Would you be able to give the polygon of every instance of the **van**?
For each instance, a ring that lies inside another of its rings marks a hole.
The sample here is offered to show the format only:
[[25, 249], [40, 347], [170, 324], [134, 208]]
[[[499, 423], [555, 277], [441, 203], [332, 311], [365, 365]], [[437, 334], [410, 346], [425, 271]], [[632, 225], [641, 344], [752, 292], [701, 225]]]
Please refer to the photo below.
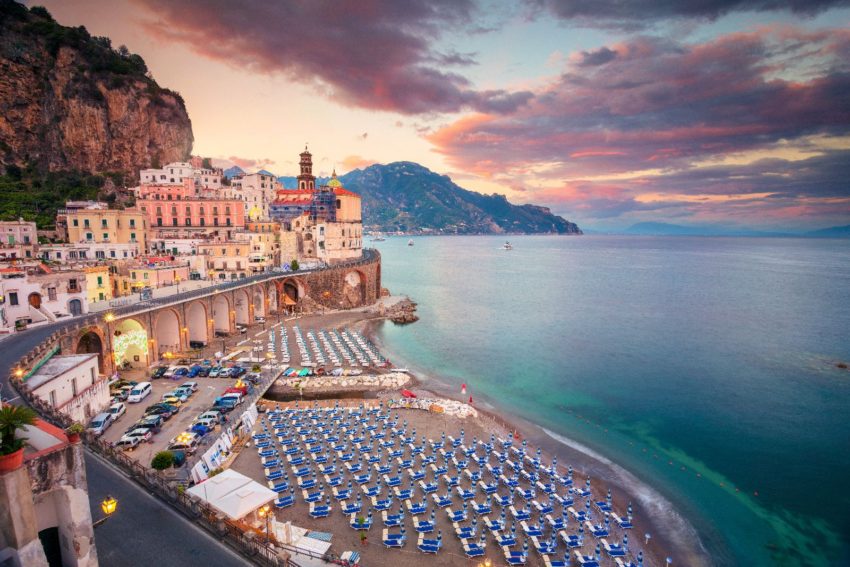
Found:
[[98, 436], [102, 435], [111, 424], [112, 422], [112, 414], [108, 413], [100, 413], [92, 419], [87, 430]]
[[152, 390], [151, 383], [149, 382], [141, 382], [133, 387], [128, 397], [127, 401], [131, 403], [136, 403], [140, 402], [150, 394]]
[[177, 450], [182, 451], [186, 454], [193, 454], [201, 443], [201, 436], [194, 432], [189, 431], [180, 434], [171, 440], [166, 450], [173, 451]]

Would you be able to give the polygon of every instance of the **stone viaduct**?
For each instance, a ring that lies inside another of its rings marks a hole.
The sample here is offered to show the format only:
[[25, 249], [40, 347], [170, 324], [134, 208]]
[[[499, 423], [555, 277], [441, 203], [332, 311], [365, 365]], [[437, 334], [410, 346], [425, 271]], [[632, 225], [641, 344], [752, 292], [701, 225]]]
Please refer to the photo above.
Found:
[[141, 368], [151, 365], [166, 353], [183, 353], [237, 331], [237, 326], [253, 323], [257, 317], [276, 317], [295, 312], [309, 312], [321, 309], [346, 309], [370, 305], [381, 296], [381, 266], [379, 252], [365, 249], [362, 259], [309, 271], [262, 274], [245, 279], [119, 308], [109, 312], [83, 317], [77, 324], [67, 325], [58, 342], [61, 354], [95, 353], [99, 355], [101, 373], [110, 375], [120, 363]]

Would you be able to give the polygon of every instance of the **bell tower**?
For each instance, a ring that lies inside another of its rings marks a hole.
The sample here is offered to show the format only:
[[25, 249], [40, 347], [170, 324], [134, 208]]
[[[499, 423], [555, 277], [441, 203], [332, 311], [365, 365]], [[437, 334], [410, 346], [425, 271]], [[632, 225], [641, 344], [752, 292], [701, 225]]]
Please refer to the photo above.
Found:
[[312, 173], [312, 154], [308, 151], [306, 143], [305, 145], [305, 150], [300, 155], [300, 173], [297, 178], [299, 190], [315, 190], [315, 177]]

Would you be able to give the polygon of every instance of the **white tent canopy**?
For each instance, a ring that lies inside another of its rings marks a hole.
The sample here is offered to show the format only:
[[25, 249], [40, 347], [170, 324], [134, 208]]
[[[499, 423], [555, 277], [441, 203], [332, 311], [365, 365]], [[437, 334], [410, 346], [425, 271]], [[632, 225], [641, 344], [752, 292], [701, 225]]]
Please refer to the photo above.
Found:
[[238, 520], [261, 507], [273, 501], [277, 496], [275, 492], [243, 475], [231, 469], [227, 469], [221, 473], [189, 489], [187, 493], [207, 503], [231, 519]]

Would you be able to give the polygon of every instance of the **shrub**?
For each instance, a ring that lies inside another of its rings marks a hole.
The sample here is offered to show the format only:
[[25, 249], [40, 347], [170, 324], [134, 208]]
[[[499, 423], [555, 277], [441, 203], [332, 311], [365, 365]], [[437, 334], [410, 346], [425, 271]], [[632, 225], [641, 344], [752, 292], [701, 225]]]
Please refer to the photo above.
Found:
[[160, 451], [153, 458], [151, 463], [151, 467], [156, 470], [161, 471], [169, 468], [173, 466], [174, 460], [174, 456], [172, 452], [168, 451]]

